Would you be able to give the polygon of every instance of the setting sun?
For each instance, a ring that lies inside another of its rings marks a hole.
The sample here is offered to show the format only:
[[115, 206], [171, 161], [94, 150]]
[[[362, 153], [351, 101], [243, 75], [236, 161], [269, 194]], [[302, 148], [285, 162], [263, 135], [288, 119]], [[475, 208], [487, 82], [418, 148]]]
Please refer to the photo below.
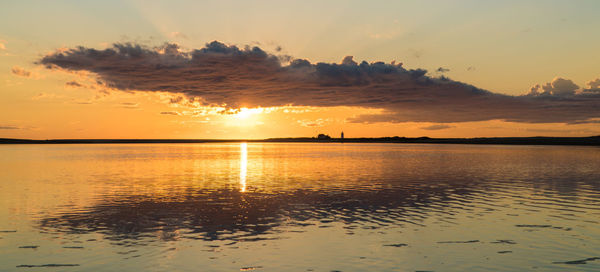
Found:
[[250, 108], [252, 109], [246, 108], [240, 108], [238, 112], [235, 115], [234, 113], [234, 117], [240, 120], [245, 120], [251, 117], [251, 116], [259, 114], [263, 112], [263, 108]]

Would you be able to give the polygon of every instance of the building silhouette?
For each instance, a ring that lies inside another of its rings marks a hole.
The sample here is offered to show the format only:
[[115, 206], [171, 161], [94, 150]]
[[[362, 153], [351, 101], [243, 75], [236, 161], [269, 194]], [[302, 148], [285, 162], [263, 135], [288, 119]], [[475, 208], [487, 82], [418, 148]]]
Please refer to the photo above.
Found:
[[327, 140], [332, 138], [328, 135], [324, 134], [318, 134], [317, 139], [323, 140]]

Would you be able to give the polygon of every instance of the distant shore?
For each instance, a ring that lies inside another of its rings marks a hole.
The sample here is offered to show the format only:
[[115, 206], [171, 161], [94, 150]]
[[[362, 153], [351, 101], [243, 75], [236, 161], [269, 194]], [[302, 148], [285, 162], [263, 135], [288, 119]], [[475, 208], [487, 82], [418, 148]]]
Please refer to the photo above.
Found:
[[575, 145], [600, 146], [600, 136], [584, 137], [498, 137], [476, 138], [437, 138], [421, 137], [415, 138], [399, 137], [366, 138], [337, 138], [323, 139], [306, 137], [294, 138], [245, 139], [59, 139], [37, 140], [5, 138], [0, 138], [0, 144], [136, 144], [159, 143], [227, 143], [244, 142], [267, 143], [408, 143], [431, 144], [482, 144], [505, 145]]

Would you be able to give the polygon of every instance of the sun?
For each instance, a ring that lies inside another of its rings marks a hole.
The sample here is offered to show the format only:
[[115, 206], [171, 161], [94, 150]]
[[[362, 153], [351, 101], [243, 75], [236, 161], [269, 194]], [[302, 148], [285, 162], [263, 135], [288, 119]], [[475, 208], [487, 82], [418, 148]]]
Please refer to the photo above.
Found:
[[238, 108], [233, 114], [227, 115], [225, 124], [229, 126], [242, 127], [250, 127], [258, 125], [264, 124], [262, 119], [263, 119], [262, 113], [265, 113], [264, 108]]
[[262, 113], [263, 109], [261, 108], [251, 108], [253, 109], [245, 108], [240, 108], [238, 112], [237, 113], [233, 115], [236, 119], [241, 120], [245, 120], [249, 118], [254, 115]]

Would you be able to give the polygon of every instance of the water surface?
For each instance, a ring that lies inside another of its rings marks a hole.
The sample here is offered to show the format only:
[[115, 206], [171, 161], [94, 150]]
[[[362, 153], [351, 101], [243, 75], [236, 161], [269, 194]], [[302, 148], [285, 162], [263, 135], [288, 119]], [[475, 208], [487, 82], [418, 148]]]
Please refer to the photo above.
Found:
[[447, 145], [303, 143], [233, 143], [225, 144], [0, 145], [0, 271], [251, 271], [600, 271], [600, 148], [594, 147], [542, 146]]

